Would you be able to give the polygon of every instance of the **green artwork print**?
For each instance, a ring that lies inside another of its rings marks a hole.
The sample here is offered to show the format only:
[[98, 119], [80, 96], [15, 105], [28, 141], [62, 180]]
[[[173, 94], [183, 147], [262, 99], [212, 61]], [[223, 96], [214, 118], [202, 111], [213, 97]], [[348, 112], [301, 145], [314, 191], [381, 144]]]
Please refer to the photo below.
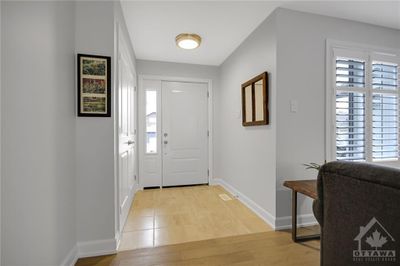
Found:
[[83, 58], [82, 67], [82, 71], [83, 75], [106, 76], [106, 60], [85, 59], [84, 60]]
[[106, 107], [106, 98], [104, 97], [83, 97], [82, 100], [82, 108], [84, 112], [99, 113], [105, 113], [107, 112]]

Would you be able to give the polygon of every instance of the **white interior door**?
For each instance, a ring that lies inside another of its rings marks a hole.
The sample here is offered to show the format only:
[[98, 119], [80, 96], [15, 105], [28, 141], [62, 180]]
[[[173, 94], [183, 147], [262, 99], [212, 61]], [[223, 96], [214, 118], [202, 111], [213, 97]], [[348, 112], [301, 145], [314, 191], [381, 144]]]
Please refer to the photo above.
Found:
[[162, 186], [169, 186], [199, 184], [208, 183], [208, 109], [207, 84], [201, 83], [173, 82], [164, 81], [162, 83], [162, 150]]
[[119, 84], [118, 88], [119, 114], [118, 124], [119, 140], [119, 156], [118, 183], [119, 191], [118, 195], [119, 205], [119, 226], [121, 232], [128, 214], [132, 199], [135, 180], [135, 171], [134, 167], [135, 163], [135, 95], [135, 88], [136, 84], [133, 66], [130, 61], [128, 56], [122, 47], [119, 57], [118, 65], [119, 69]]

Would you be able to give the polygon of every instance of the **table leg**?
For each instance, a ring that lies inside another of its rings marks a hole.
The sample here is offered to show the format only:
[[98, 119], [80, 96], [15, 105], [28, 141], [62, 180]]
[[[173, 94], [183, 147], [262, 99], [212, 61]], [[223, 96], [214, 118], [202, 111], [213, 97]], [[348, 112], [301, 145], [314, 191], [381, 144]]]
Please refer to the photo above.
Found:
[[297, 240], [297, 191], [293, 190], [292, 191], [292, 239], [295, 243]]
[[299, 242], [303, 241], [316, 239], [320, 239], [320, 235], [318, 234], [309, 235], [301, 236], [298, 237], [297, 234], [297, 191], [293, 190], [292, 191], [292, 240], [295, 242]]

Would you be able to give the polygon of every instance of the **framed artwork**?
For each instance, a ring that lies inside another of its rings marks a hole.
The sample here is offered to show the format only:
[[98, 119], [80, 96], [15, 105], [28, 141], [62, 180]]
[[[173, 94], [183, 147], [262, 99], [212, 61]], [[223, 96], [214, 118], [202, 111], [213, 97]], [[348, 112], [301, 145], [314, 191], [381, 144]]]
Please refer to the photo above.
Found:
[[269, 73], [265, 72], [242, 84], [241, 88], [242, 100], [242, 125], [245, 126], [269, 125], [268, 95], [268, 74]]
[[78, 116], [85, 117], [111, 117], [111, 57], [93, 55], [79, 54], [77, 55], [78, 67], [78, 91], [77, 96]]

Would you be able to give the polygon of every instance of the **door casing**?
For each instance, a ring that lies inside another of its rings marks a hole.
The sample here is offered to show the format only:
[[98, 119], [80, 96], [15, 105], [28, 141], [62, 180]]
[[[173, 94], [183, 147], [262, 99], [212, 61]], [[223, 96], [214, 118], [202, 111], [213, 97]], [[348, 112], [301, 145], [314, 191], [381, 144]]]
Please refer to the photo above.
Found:
[[[147, 80], [150, 80], [158, 82], [167, 81], [178, 82], [199, 83], [203, 83], [207, 84], [208, 92], [207, 111], [208, 109], [208, 130], [209, 134], [208, 143], [208, 183], [210, 184], [213, 177], [213, 100], [212, 79], [204, 79], [181, 77], [162, 76], [156, 75], [138, 75], [139, 86], [138, 105], [139, 110], [138, 114], [139, 115], [138, 122], [138, 147], [139, 145], [138, 157], [143, 156], [144, 136], [143, 132], [144, 124], [144, 120], [141, 116], [142, 112], [140, 110], [144, 110], [144, 105], [145, 105], [143, 96], [144, 92], [143, 82]], [[142, 168], [140, 161], [138, 165], [139, 175], [139, 189], [143, 189], [143, 182], [141, 182]], [[158, 122], [162, 118], [159, 115]], [[158, 141], [161, 143], [159, 137]]]

